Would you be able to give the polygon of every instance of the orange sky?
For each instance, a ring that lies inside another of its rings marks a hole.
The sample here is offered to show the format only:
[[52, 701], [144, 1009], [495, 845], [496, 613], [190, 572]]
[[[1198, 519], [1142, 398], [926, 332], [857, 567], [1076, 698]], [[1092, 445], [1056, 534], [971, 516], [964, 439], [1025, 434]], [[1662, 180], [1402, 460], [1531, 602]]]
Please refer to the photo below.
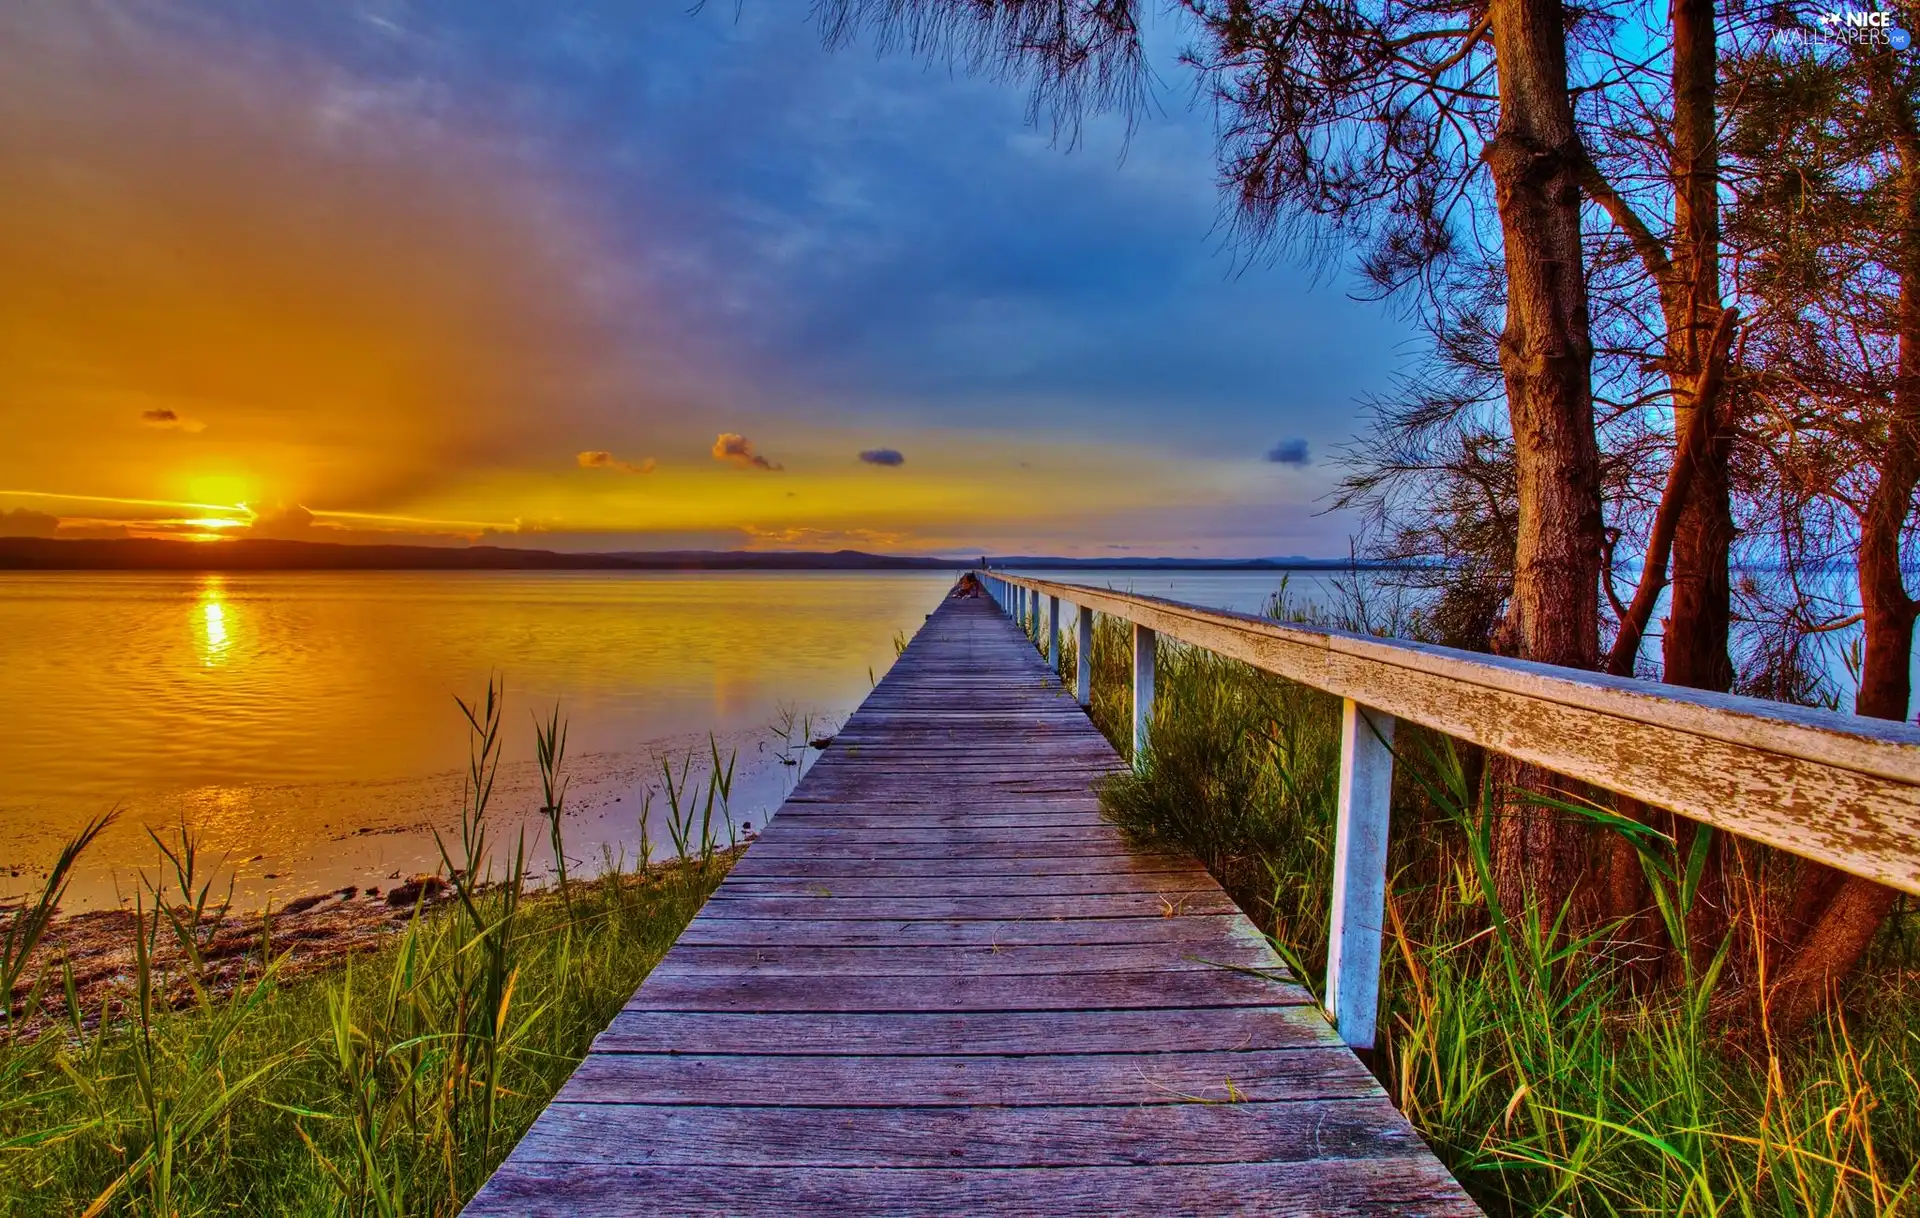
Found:
[[[575, 547], [693, 546], [1096, 550], [1121, 538], [1142, 548], [1187, 541], [1193, 520], [1227, 516], [1274, 496], [1271, 467], [1094, 441], [1049, 427], [1043, 402], [1024, 427], [929, 427], [924, 414], [846, 413], [819, 401], [788, 402], [731, 376], [726, 334], [706, 334], [698, 357], [671, 344], [636, 345], [625, 322], [673, 316], [682, 303], [621, 275], [602, 200], [555, 171], [513, 127], [438, 106], [411, 88], [378, 86], [281, 46], [200, 46], [103, 7], [83, 30], [46, 5], [0, 21], [0, 399], [8, 440], [0, 450], [0, 533], [239, 535], [445, 541], [504, 536]], [[723, 432], [746, 437], [761, 463], [715, 449]], [[865, 463], [857, 454], [882, 447], [905, 454], [896, 465]], [[1285, 491], [1304, 520], [1311, 493]]]

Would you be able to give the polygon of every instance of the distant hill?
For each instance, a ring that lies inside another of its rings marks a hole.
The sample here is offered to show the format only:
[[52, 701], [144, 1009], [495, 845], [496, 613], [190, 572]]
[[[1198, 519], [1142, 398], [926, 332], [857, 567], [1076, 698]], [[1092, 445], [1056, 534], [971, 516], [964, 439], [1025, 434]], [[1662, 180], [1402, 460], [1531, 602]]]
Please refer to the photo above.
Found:
[[180, 571], [315, 570], [903, 570], [965, 569], [975, 564], [968, 560], [877, 555], [851, 550], [821, 552], [674, 551], [603, 553], [573, 553], [491, 546], [449, 547], [406, 545], [373, 545], [246, 539], [205, 543], [151, 539], [78, 539], [0, 538], [0, 570], [157, 570]]
[[[961, 570], [977, 566], [980, 559], [898, 556], [855, 551], [724, 551], [690, 550], [577, 553], [495, 546], [376, 545], [255, 539], [197, 542], [150, 539], [82, 539], [0, 538], [0, 570], [153, 570], [178, 571], [321, 570]], [[1040, 556], [990, 556], [987, 561], [998, 569], [1228, 571], [1350, 568], [1350, 560], [1295, 557], [1242, 559], [1132, 558], [1081, 559]]]

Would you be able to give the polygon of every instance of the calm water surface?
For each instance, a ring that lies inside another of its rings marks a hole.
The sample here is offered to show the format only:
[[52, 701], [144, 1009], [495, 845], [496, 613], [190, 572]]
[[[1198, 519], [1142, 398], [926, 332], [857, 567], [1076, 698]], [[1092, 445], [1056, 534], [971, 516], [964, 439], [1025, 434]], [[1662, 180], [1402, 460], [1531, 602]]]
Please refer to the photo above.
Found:
[[[189, 822], [238, 872], [237, 900], [254, 905], [348, 883], [380, 885], [438, 862], [430, 831], [457, 818], [467, 737], [453, 697], [477, 697], [496, 673], [509, 691], [500, 814], [533, 825], [532, 715], [558, 704], [571, 723], [570, 853], [591, 862], [604, 847], [636, 850], [640, 810], [659, 777], [659, 759], [706, 751], [709, 731], [739, 758], [734, 817], [757, 824], [783, 796], [797, 768], [780, 764], [776, 724], [785, 710], [833, 728], [893, 661], [895, 635], [913, 631], [951, 585], [952, 574], [354, 573], [189, 574], [0, 574], [0, 895], [32, 887], [60, 843], [88, 816], [120, 806], [122, 821], [95, 846], [67, 904], [76, 908], [130, 895], [155, 851], [144, 830]], [[657, 795], [651, 836], [666, 839]]]

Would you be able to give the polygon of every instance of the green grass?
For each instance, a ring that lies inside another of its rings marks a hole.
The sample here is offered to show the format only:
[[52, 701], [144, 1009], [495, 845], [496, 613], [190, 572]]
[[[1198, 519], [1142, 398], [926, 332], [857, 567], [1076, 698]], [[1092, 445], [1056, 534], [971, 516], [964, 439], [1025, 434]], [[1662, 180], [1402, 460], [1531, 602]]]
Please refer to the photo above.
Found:
[[[1825, 1022], [1790, 1045], [1776, 1043], [1763, 1028], [1725, 1028], [1709, 1009], [1710, 977], [1637, 988], [1592, 945], [1569, 941], [1543, 910], [1501, 910], [1493, 893], [1486, 854], [1490, 801], [1448, 741], [1401, 725], [1380, 1046], [1371, 1063], [1396, 1103], [1490, 1213], [1645, 1214], [1920, 1214], [1920, 980], [1909, 948], [1911, 912], [1890, 927], [1872, 960]], [[1302, 979], [1317, 990], [1324, 969], [1339, 743], [1336, 699], [1235, 662], [1162, 640], [1158, 658], [1156, 714], [1144, 767], [1103, 789], [1108, 814], [1131, 833], [1193, 852], [1272, 936]], [[1130, 735], [1130, 641], [1125, 622], [1096, 618], [1092, 718], [1124, 752]], [[1647, 847], [1656, 873], [1685, 875], [1663, 841]]]
[[[70, 996], [64, 1028], [0, 1043], [0, 1212], [11, 1215], [264, 1213], [382, 1215], [453, 1213], [487, 1178], [723, 877], [733, 855], [713, 845], [712, 799], [702, 806], [683, 773], [675, 822], [683, 828], [699, 805], [707, 825], [691, 828], [679, 863], [630, 870], [610, 859], [602, 874], [539, 893], [526, 886], [523, 841], [499, 862], [488, 836], [488, 802], [499, 751], [501, 704], [493, 688], [484, 701], [465, 708], [474, 742], [459, 838], [441, 844], [455, 892], [449, 903], [417, 915], [391, 942], [328, 973], [280, 987], [274, 946], [263, 940], [259, 976], [223, 994], [201, 985], [192, 946], [205, 932], [205, 882], [188, 869], [142, 896], [135, 974], [109, 1009], [88, 1011]], [[563, 756], [563, 730], [551, 719], [539, 729], [555, 768]], [[162, 941], [180, 946], [171, 975], [155, 962]], [[63, 981], [54, 967], [42, 994], [59, 995]]]

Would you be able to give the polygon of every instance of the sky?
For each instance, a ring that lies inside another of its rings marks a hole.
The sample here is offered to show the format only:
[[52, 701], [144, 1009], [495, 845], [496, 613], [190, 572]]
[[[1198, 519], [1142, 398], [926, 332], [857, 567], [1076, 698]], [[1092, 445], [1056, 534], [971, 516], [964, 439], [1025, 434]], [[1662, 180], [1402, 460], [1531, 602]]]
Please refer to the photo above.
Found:
[[1238, 250], [1222, 221], [1210, 115], [1177, 62], [1179, 27], [1155, 26], [1156, 106], [1135, 127], [1096, 117], [1071, 146], [1027, 122], [1025, 90], [863, 45], [827, 51], [805, 1], [507, 3], [500, 0], [15, 0], [0, 18], [0, 534], [290, 538], [595, 549], [724, 548], [1191, 556], [1345, 555], [1352, 519], [1326, 510], [1337, 447], [1365, 425], [1358, 401], [1387, 387], [1409, 353], [1409, 331], [1378, 305], [1350, 299], [1340, 278]]

